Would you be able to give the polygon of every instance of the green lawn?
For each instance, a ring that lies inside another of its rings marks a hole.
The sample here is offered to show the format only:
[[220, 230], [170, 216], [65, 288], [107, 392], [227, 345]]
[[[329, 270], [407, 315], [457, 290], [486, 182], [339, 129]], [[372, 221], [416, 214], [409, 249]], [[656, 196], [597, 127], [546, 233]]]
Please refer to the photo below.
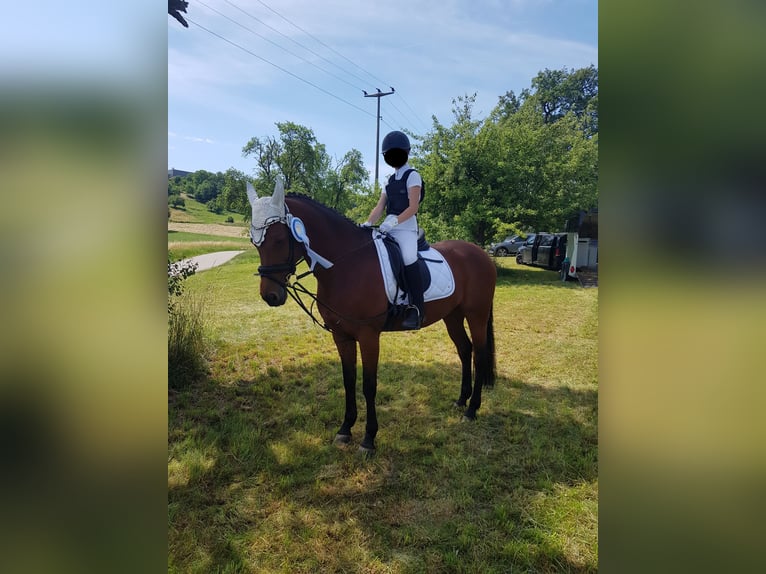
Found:
[[[247, 226], [243, 221], [243, 215], [230, 212], [216, 214], [208, 211], [206, 206], [183, 194], [186, 204], [185, 209], [170, 209], [169, 223], [191, 224], [196, 229], [199, 225], [199, 232], [189, 231], [168, 230], [168, 254], [171, 261], [208, 253], [220, 251], [253, 249], [247, 234]], [[218, 235], [211, 228], [221, 230], [225, 228], [242, 232], [240, 236]], [[230, 216], [234, 219], [234, 223], [227, 223], [226, 219]]]
[[170, 208], [170, 221], [201, 223], [209, 223], [226, 224], [227, 217], [232, 217], [235, 225], [244, 225], [242, 214], [226, 211], [220, 214], [213, 213], [207, 209], [207, 206], [184, 194], [180, 195], [185, 201], [185, 205], [182, 209]]
[[477, 572], [595, 572], [598, 567], [598, 378], [598, 290], [561, 282], [553, 272], [519, 266], [510, 258], [500, 259], [494, 315], [498, 358], [497, 387], [485, 392], [476, 423], [461, 423], [461, 412], [450, 405], [460, 390], [460, 362], [441, 322], [418, 333], [385, 333], [382, 338], [377, 402], [380, 427], [377, 456], [365, 461], [355, 451], [364, 429], [364, 401], [359, 383], [359, 419], [354, 429], [354, 447], [343, 451], [330, 444], [343, 416], [344, 397], [339, 361], [330, 335], [314, 324], [291, 300], [282, 308], [270, 308], [259, 298], [258, 255], [253, 248], [225, 265], [187, 279], [187, 294], [205, 301], [209, 346], [209, 377], [190, 388], [170, 394], [168, 470], [169, 572]]
[[234, 237], [210, 235], [205, 234], [180, 231], [174, 231], [168, 230], [168, 253], [172, 262], [181, 259], [212, 252], [234, 250], [242, 250], [251, 249], [252, 245], [248, 237], [244, 236], [240, 238]]

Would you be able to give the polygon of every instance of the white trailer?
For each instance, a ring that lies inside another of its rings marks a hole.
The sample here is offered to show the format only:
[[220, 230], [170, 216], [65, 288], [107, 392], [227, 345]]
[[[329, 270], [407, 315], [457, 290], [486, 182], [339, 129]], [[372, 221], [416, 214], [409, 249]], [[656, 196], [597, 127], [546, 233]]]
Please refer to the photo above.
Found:
[[574, 279], [578, 277], [578, 271], [586, 270], [597, 271], [598, 267], [598, 209], [587, 211], [582, 211], [569, 218], [566, 225], [567, 239], [565, 258], [562, 267], [562, 279], [566, 280], [570, 278]]

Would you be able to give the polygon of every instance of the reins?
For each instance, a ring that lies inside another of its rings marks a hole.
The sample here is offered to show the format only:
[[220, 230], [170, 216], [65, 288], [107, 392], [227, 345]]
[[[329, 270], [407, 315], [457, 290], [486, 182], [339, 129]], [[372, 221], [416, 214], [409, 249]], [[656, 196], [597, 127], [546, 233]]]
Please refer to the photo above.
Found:
[[[289, 254], [287, 263], [265, 266], [260, 266], [254, 275], [265, 277], [281, 286], [286, 292], [312, 320], [316, 324], [328, 332], [332, 332], [332, 328], [318, 320], [313, 312], [314, 304], [320, 305], [339, 317], [338, 324], [342, 320], [355, 324], [360, 325], [376, 320], [388, 314], [388, 310], [364, 320], [358, 320], [344, 315], [318, 299], [319, 298], [299, 281], [314, 272], [311, 269], [297, 276], [290, 282], [290, 279], [295, 273], [299, 264], [307, 259], [303, 256], [294, 263], [295, 240], [291, 233], [289, 239]], [[375, 241], [371, 238], [334, 260], [341, 261]], [[313, 300], [309, 307], [305, 304], [301, 297], [301, 293]], [[271, 275], [279, 273], [287, 273], [287, 280], [284, 281]]]

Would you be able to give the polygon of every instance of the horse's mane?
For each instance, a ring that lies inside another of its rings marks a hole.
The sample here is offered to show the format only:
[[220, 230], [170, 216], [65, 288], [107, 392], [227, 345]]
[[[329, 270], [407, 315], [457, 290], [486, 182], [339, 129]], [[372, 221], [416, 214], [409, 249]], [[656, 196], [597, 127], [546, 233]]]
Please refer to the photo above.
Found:
[[304, 194], [293, 192], [286, 193], [287, 198], [297, 199], [303, 202], [309, 203], [317, 208], [329, 217], [337, 219], [351, 225], [355, 228], [360, 229], [357, 223], [334, 209], [325, 205], [317, 200]]

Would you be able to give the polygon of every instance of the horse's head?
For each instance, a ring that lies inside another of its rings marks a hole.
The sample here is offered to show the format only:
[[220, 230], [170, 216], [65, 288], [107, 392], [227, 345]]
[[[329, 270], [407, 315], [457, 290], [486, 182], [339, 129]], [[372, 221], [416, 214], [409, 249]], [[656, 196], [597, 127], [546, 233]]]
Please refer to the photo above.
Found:
[[260, 296], [271, 306], [279, 306], [285, 303], [287, 295], [285, 285], [289, 277], [295, 270], [295, 261], [298, 256], [295, 249], [295, 243], [288, 227], [288, 213], [284, 198], [284, 189], [282, 181], [278, 179], [272, 196], [259, 198], [251, 184], [247, 182], [247, 193], [252, 209], [250, 232], [251, 241], [260, 253], [261, 265], [258, 270], [261, 277]]

